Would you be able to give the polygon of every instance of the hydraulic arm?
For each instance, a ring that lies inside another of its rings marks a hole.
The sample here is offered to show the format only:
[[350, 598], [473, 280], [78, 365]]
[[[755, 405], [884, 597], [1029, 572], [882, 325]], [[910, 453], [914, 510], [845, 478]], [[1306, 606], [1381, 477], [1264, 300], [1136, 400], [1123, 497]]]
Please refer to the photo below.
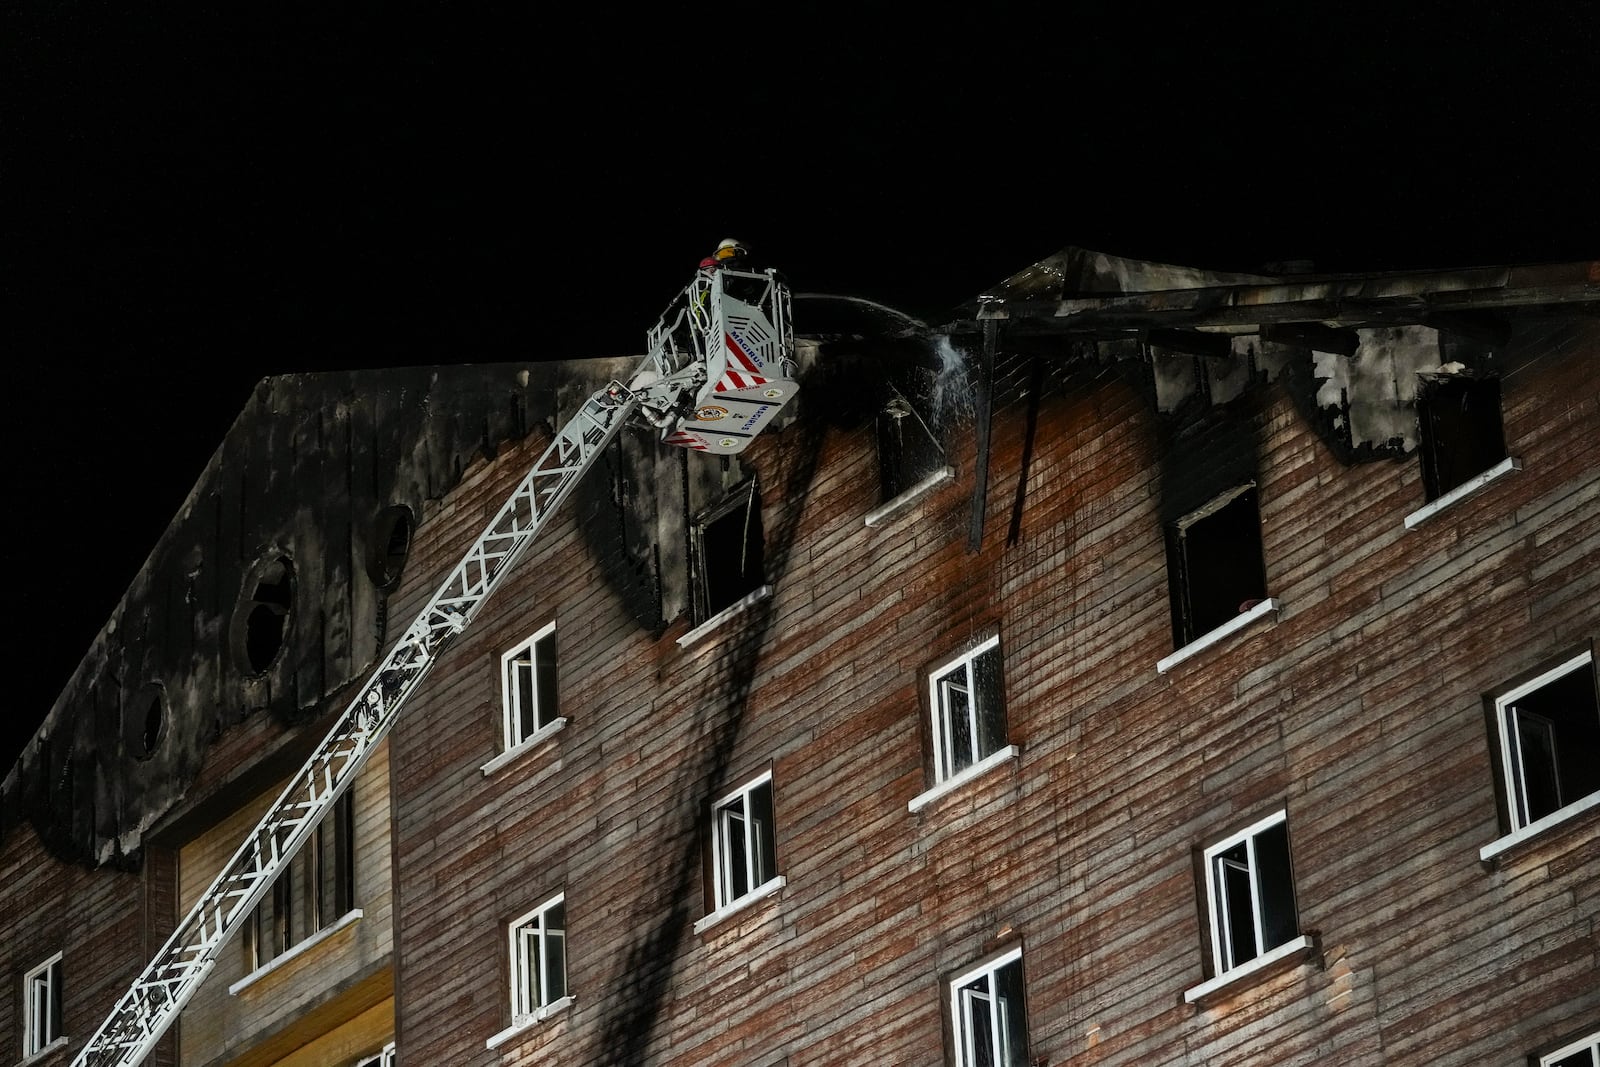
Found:
[[795, 393], [788, 291], [772, 272], [717, 271], [698, 274], [649, 334], [650, 352], [628, 383], [614, 382], [590, 396], [565, 425], [352, 700], [334, 726], [74, 1060], [74, 1067], [131, 1067], [143, 1061], [214, 966], [220, 952], [358, 772], [438, 658], [465, 629], [605, 447], [631, 418], [659, 429], [662, 440], [705, 452], [740, 452]]

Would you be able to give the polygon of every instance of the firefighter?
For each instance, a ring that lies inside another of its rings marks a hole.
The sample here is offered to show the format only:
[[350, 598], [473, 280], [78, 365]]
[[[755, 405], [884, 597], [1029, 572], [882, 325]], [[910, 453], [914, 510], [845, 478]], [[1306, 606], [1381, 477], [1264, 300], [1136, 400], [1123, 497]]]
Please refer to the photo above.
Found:
[[720, 242], [713, 254], [701, 260], [699, 266], [700, 270], [711, 271], [724, 267], [736, 269], [744, 269], [745, 259], [749, 255], [747, 247], [735, 239], [729, 238]]

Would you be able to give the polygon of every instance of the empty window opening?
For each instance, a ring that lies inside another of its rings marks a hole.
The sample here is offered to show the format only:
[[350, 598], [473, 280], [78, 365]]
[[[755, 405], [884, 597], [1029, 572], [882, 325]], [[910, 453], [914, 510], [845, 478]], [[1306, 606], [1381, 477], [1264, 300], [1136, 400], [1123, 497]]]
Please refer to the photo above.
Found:
[[558, 895], [510, 924], [509, 937], [511, 989], [510, 993], [512, 1025], [521, 1025], [535, 1020], [539, 1013], [567, 995], [567, 952], [564, 895]]
[[1175, 647], [1180, 648], [1258, 604], [1267, 594], [1257, 491], [1253, 483], [1231, 490], [1167, 527], [1168, 567]]
[[148, 760], [153, 756], [163, 738], [166, 721], [166, 711], [160, 686], [151, 685], [143, 688], [132, 698], [125, 725], [125, 737], [130, 752], [137, 760]]
[[997, 635], [931, 672], [929, 676], [932, 739], [934, 754], [935, 783], [945, 781], [1004, 747], [1007, 742], [999, 639]]
[[[293, 568], [289, 558], [280, 556], [260, 566], [246, 587], [249, 592], [240, 604], [234, 636], [237, 650], [250, 672], [256, 674], [264, 673], [272, 666], [282, 651], [293, 603], [294, 583]], [[242, 631], [237, 621], [242, 615]]]
[[777, 877], [772, 780], [769, 772], [716, 803], [713, 808], [711, 834], [714, 908], [720, 909], [761, 888]]
[[876, 424], [881, 493], [881, 500], [887, 502], [910, 490], [945, 466], [944, 452], [936, 435], [906, 398], [897, 390], [893, 390], [888, 402], [878, 414]]
[[1512, 832], [1600, 791], [1600, 701], [1597, 697], [1596, 670], [1592, 653], [1587, 651], [1496, 698], [1495, 707], [1501, 768], [1506, 791], [1504, 799]]
[[353, 786], [342, 795], [302, 847], [280, 871], [271, 888], [245, 924], [244, 941], [247, 969], [253, 971], [337, 922], [356, 907]]
[[1281, 812], [1205, 850], [1206, 894], [1209, 917], [1214, 975], [1221, 975], [1297, 937], [1298, 931], [1285, 813]]
[[1538, 1067], [1600, 1067], [1600, 1030], [1538, 1058]]
[[414, 522], [411, 509], [403, 505], [393, 505], [380, 511], [374, 523], [373, 540], [369, 562], [369, 576], [381, 591], [392, 592], [398, 585], [409, 554], [414, 530]]
[[1458, 375], [1443, 375], [1424, 378], [1420, 385], [1417, 402], [1418, 406], [1422, 475], [1426, 499], [1431, 502], [1506, 458], [1499, 378]]
[[1025, 1067], [1029, 1060], [1021, 950], [1017, 948], [951, 981], [950, 1006], [957, 1067]]
[[56, 954], [26, 973], [23, 980], [23, 1056], [27, 1057], [39, 1054], [62, 1036], [62, 953]]
[[698, 523], [695, 528], [696, 596], [699, 620], [703, 622], [761, 587], [765, 582], [764, 559], [764, 539], [758, 490], [753, 480], [746, 487], [734, 490], [725, 501]]
[[558, 716], [557, 691], [557, 656], [555, 623], [551, 622], [525, 641], [502, 655], [502, 688], [505, 748], [514, 748], [552, 724]]

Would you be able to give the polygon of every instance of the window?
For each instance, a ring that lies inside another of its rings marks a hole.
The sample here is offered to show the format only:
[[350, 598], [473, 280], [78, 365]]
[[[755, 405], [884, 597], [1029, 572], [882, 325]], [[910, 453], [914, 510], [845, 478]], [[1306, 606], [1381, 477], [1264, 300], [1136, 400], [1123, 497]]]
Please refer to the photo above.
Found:
[[1248, 611], [1267, 597], [1257, 490], [1251, 482], [1224, 493], [1167, 527], [1169, 587], [1172, 605], [1174, 647], [1178, 649]]
[[999, 640], [997, 635], [931, 672], [929, 678], [935, 781], [941, 783], [999, 751], [1006, 744], [1006, 734]]
[[341, 796], [296, 855], [281, 870], [269, 891], [246, 922], [243, 940], [248, 970], [257, 970], [319, 932], [333, 925], [355, 908], [353, 798], [353, 786]]
[[1025, 1067], [1028, 1061], [1027, 1036], [1021, 949], [1016, 948], [951, 982], [950, 1006], [957, 1067]]
[[505, 744], [507, 750], [514, 749], [554, 722], [557, 717], [557, 664], [555, 622], [551, 622], [525, 641], [502, 656], [502, 686]]
[[24, 1016], [23, 1023], [23, 1057], [37, 1055], [62, 1037], [62, 954], [58, 953], [28, 972], [23, 979]]
[[714, 804], [711, 833], [714, 907], [719, 910], [760, 889], [777, 878], [775, 847], [772, 778], [769, 772]]
[[1600, 791], [1600, 713], [1593, 653], [1587, 650], [1495, 698], [1494, 712], [1509, 828], [1513, 833]]
[[1543, 1056], [1538, 1059], [1538, 1067], [1600, 1067], [1600, 1032], [1596, 1032]]
[[1294, 940], [1298, 933], [1285, 812], [1280, 812], [1205, 850], [1206, 887], [1214, 971], [1218, 977]]
[[241, 596], [230, 627], [230, 637], [237, 660], [248, 673], [255, 675], [264, 673], [277, 663], [285, 643], [293, 606], [295, 585], [293, 565], [287, 556], [278, 556], [257, 564], [244, 584], [249, 595]]
[[695, 530], [696, 606], [698, 621], [703, 622], [764, 586], [764, 542], [758, 489], [752, 481], [730, 493], [726, 500], [697, 523]]
[[395, 1043], [391, 1041], [380, 1052], [361, 1058], [355, 1063], [353, 1067], [394, 1067], [397, 1061]]
[[944, 468], [945, 462], [941, 444], [928, 425], [900, 391], [893, 390], [887, 404], [879, 411], [876, 422], [878, 455], [882, 501], [887, 502], [912, 489]]
[[1418, 406], [1422, 475], [1426, 500], [1433, 501], [1507, 458], [1502, 424], [1500, 383], [1497, 378], [1450, 374], [1423, 378], [1418, 390]]
[[520, 1026], [537, 1020], [542, 1012], [567, 996], [567, 955], [564, 895], [558, 895], [512, 923], [509, 932], [512, 1025]]

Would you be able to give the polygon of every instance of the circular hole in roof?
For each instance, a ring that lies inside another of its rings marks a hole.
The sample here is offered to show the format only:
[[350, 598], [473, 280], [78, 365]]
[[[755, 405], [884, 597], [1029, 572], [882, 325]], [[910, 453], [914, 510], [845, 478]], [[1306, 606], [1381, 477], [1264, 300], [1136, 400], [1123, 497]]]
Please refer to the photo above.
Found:
[[246, 581], [232, 626], [232, 641], [236, 655], [251, 674], [263, 674], [274, 665], [282, 653], [293, 609], [294, 577], [292, 562], [285, 556], [278, 556], [258, 564]]
[[154, 685], [144, 686], [133, 698], [125, 717], [125, 737], [130, 753], [141, 761], [151, 759], [166, 735], [167, 711], [161, 687]]
[[369, 576], [380, 589], [386, 592], [393, 591], [398, 585], [409, 554], [414, 528], [414, 519], [410, 508], [404, 505], [392, 505], [380, 511], [374, 521], [368, 568]]

